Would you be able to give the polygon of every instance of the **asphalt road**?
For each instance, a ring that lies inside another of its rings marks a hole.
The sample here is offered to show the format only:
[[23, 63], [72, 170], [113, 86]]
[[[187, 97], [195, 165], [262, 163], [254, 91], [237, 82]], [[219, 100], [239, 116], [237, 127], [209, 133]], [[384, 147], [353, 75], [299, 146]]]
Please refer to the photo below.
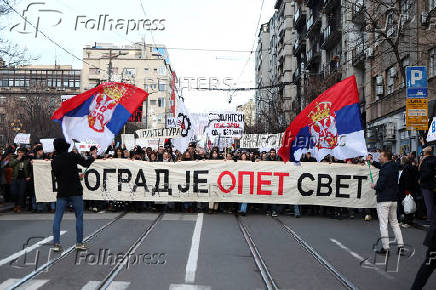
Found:
[[[367, 223], [359, 219], [338, 220], [321, 217], [304, 217], [298, 220], [291, 216], [282, 216], [275, 218], [263, 215], [251, 215], [244, 217], [222, 214], [197, 214], [113, 213], [85, 214], [85, 238], [90, 250], [78, 253], [73, 246], [75, 242], [75, 223], [73, 214], [66, 213], [61, 229], [64, 252], [60, 254], [50, 251], [52, 240], [51, 226], [53, 216], [49, 214], [19, 214], [5, 213], [0, 215], [0, 290], [15, 287], [20, 289], [244, 289], [410, 289], [417, 270], [424, 259], [426, 249], [421, 245], [426, 231], [411, 228], [402, 230], [405, 242], [414, 253], [409, 257], [390, 256], [387, 261], [381, 256], [375, 257], [373, 249], [379, 235], [377, 219]], [[426, 289], [436, 289], [436, 274], [430, 278]]]

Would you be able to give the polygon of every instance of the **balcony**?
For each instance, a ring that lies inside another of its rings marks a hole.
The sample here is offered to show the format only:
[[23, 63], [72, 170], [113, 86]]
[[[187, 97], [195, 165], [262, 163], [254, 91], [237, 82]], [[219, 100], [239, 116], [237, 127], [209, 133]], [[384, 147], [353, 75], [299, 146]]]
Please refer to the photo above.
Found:
[[319, 50], [319, 46], [317, 43], [313, 45], [312, 46], [308, 51], [307, 54], [307, 68], [309, 69], [313, 64], [318, 63], [319, 63], [321, 59], [320, 48]]
[[359, 0], [355, 3], [353, 4], [352, 9], [352, 21], [353, 23], [362, 25], [365, 24], [365, 7], [363, 1], [364, 0]]
[[323, 8], [326, 13], [331, 11], [338, 6], [340, 6], [340, 0], [323, 0]]
[[294, 24], [297, 29], [303, 24], [306, 19], [306, 15], [305, 14], [301, 9], [302, 8], [298, 8], [295, 12], [294, 17]]
[[335, 25], [329, 24], [323, 31], [323, 41], [321, 47], [323, 49], [327, 50], [331, 48], [337, 44], [340, 40], [342, 35], [341, 34], [341, 28]]
[[330, 62], [329, 64], [325, 64], [323, 67], [322, 72], [323, 78], [326, 80], [332, 79], [334, 85], [334, 82], [342, 80], [341, 79], [341, 75], [342, 69], [339, 56], [335, 56]]
[[315, 14], [310, 14], [308, 21], [307, 19], [306, 29], [307, 31], [306, 36], [310, 38], [312, 38], [313, 37], [315, 32], [320, 30], [321, 25], [321, 18], [318, 12]]
[[363, 48], [363, 45], [358, 45], [352, 49], [352, 65], [363, 69], [365, 65], [365, 52]]
[[293, 46], [293, 52], [294, 56], [297, 56], [305, 47], [305, 40], [304, 40], [300, 37], [296, 39]]
[[294, 72], [293, 77], [293, 81], [296, 82], [300, 80], [301, 76], [301, 70], [300, 65], [297, 65], [297, 67], [295, 71]]

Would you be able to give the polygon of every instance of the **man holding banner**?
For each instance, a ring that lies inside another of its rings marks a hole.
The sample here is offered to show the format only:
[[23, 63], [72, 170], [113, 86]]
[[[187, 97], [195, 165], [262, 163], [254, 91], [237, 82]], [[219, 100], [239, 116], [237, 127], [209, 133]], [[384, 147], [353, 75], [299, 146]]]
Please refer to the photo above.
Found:
[[387, 254], [390, 248], [389, 244], [388, 229], [388, 223], [390, 223], [395, 236], [398, 247], [398, 251], [400, 254], [404, 247], [403, 239], [400, 227], [397, 218], [397, 209], [399, 197], [399, 186], [398, 182], [399, 170], [397, 163], [392, 161], [392, 153], [388, 151], [383, 151], [380, 155], [380, 163], [376, 162], [371, 162], [375, 167], [380, 169], [379, 173], [379, 177], [376, 183], [371, 185], [372, 188], [376, 190], [377, 200], [377, 213], [379, 221], [381, 238], [382, 244], [382, 248], [376, 251], [379, 254]]

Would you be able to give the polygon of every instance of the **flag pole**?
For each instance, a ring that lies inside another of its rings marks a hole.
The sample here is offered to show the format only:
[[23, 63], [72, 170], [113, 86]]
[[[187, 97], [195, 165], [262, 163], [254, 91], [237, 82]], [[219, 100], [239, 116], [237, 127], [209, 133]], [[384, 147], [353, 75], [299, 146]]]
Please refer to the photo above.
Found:
[[367, 163], [368, 162], [369, 171], [371, 182], [374, 183], [373, 180], [371, 169], [370, 162], [368, 159]]

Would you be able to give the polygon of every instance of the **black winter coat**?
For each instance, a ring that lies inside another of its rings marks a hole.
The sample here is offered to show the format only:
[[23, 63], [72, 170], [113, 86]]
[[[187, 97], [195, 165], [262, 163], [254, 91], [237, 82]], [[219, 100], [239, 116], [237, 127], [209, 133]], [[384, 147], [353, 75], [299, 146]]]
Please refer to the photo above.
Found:
[[419, 174], [420, 184], [422, 188], [427, 189], [433, 190], [436, 186], [436, 181], [435, 177], [436, 169], [436, 156], [428, 156], [423, 159], [423, 160], [419, 168]]
[[407, 191], [412, 194], [413, 198], [414, 196], [415, 198], [419, 188], [418, 180], [419, 176], [418, 168], [409, 163], [407, 163], [404, 167], [401, 176], [400, 175], [399, 188], [401, 197], [405, 197], [405, 192]]
[[[432, 218], [431, 226], [430, 227], [428, 231], [425, 239], [423, 244], [433, 250], [436, 250], [436, 215], [434, 214]], [[436, 210], [436, 206], [435, 209], [433, 210]]]
[[375, 168], [380, 168], [379, 177], [375, 186], [376, 193], [377, 197], [377, 202], [397, 202], [399, 199], [399, 188], [398, 181], [399, 169], [398, 164], [392, 161], [390, 161], [381, 165], [375, 161], [373, 164]]
[[88, 167], [94, 162], [94, 158], [90, 157], [87, 159], [76, 153], [72, 152], [59, 153], [61, 154], [56, 155], [52, 161], [52, 168], [55, 179], [57, 183], [57, 197], [65, 197], [72, 196], [83, 195], [83, 188], [81, 184], [78, 170], [77, 165], [79, 164], [84, 167]]

